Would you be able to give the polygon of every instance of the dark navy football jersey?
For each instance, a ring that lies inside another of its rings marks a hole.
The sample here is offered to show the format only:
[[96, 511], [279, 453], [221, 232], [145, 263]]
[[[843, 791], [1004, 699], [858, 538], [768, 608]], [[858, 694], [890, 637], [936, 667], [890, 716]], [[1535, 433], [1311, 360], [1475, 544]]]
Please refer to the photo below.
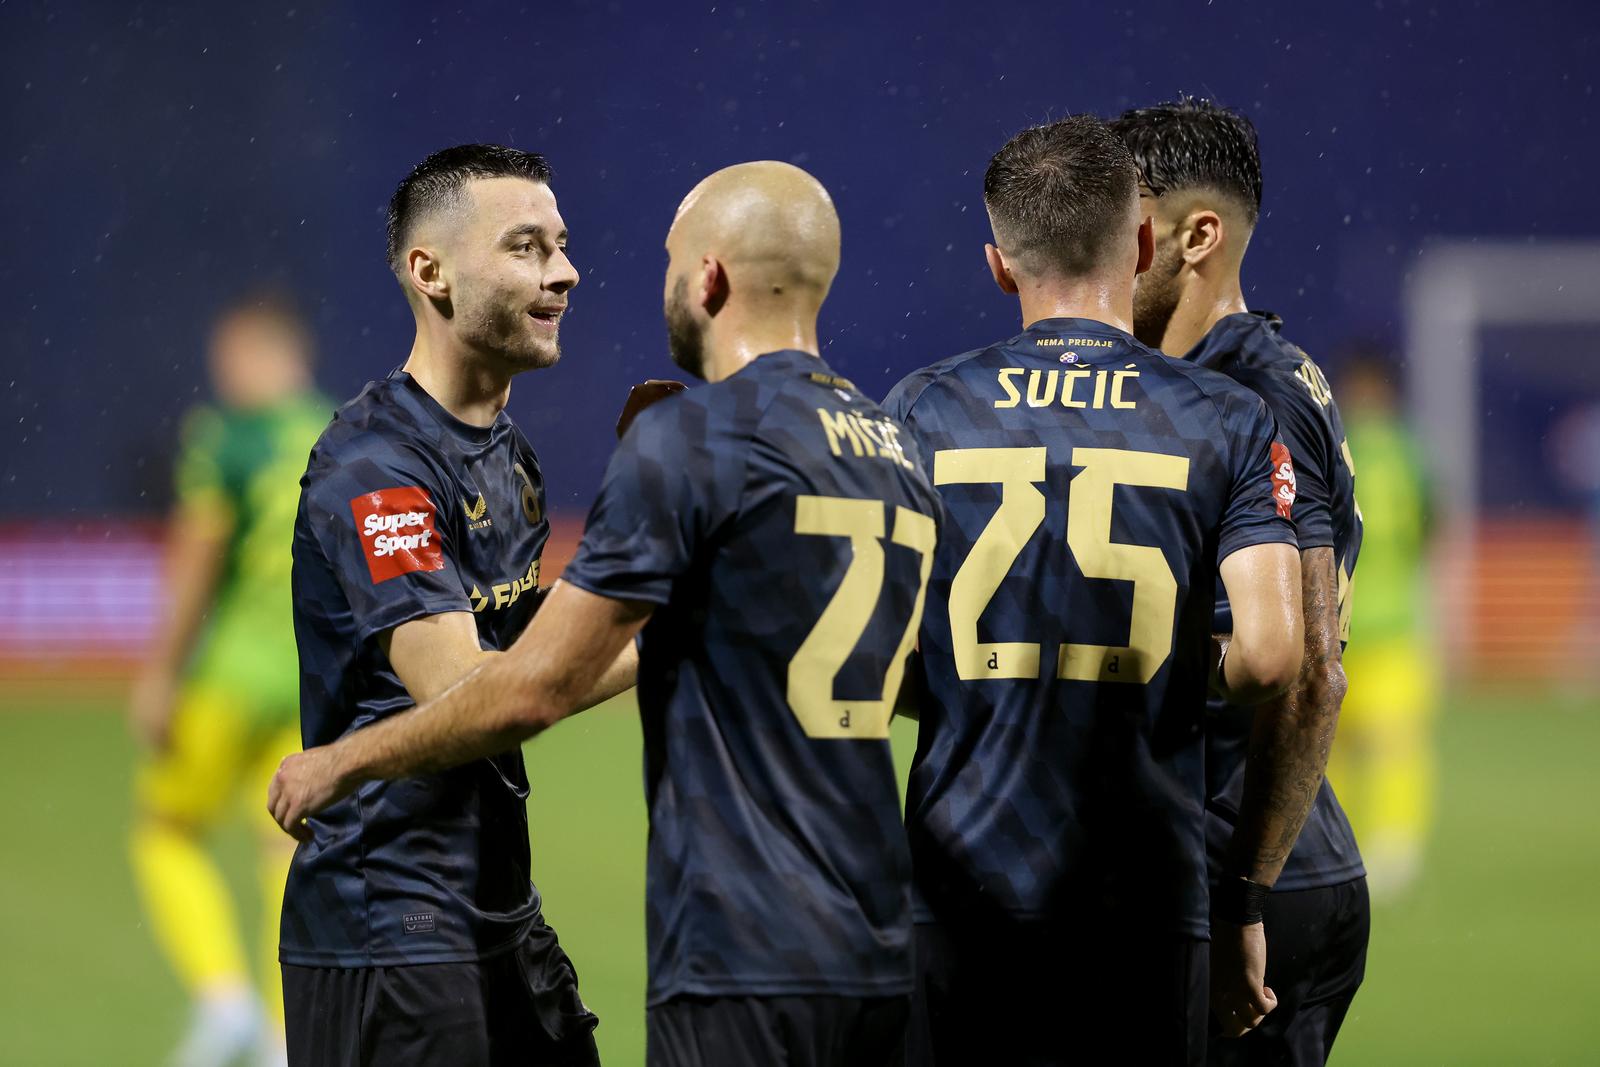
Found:
[[[414, 705], [379, 644], [380, 635], [406, 621], [447, 612], [472, 612], [483, 649], [504, 650], [521, 634], [534, 609], [542, 550], [549, 536], [542, 479], [532, 448], [503, 412], [490, 428], [472, 427], [452, 417], [407, 374], [398, 370], [341, 408], [312, 451], [304, 479], [293, 545], [294, 620], [300, 660], [302, 741], [319, 746]], [[525, 801], [529, 788], [519, 748], [440, 773], [390, 782], [373, 781], [310, 820], [315, 840], [298, 847], [288, 879], [281, 929], [280, 959], [301, 966], [380, 966], [477, 960], [519, 941], [541, 906], [531, 880]]]
[[653, 1005], [679, 995], [896, 995], [910, 991], [910, 870], [888, 737], [891, 710], [915, 636], [936, 539], [939, 505], [916, 452], [882, 410], [812, 355], [783, 350], [761, 356], [729, 378], [664, 400], [641, 415], [614, 454], [580, 548], [562, 579], [601, 596], [658, 604], [641, 636], [638, 693], [644, 736], [650, 834], [647, 867], [648, 1000]]
[[1167, 358], [1097, 320], [1063, 318], [1040, 321], [1016, 337], [915, 372], [893, 389], [884, 406], [907, 424], [929, 460], [947, 512], [921, 631], [921, 723], [906, 805], [921, 920], [1057, 920], [1105, 913], [1108, 906], [1150, 928], [1206, 937], [1204, 724], [1213, 600], [1219, 559], [1250, 545], [1293, 542], [1286, 499], [1277, 498], [1274, 423], [1261, 399], [1219, 374]]
[[[1304, 352], [1281, 336], [1281, 319], [1269, 313], [1239, 313], [1220, 320], [1185, 358], [1198, 365], [1224, 373], [1261, 396], [1275, 415], [1281, 436], [1293, 456], [1298, 489], [1292, 517], [1301, 550], [1331, 546], [1338, 574], [1341, 642], [1348, 640], [1350, 591], [1363, 530], [1354, 492], [1354, 476], [1340, 414], [1324, 374]], [[1208, 841], [1214, 878], [1220, 875], [1242, 795], [1252, 711], [1213, 699], [1207, 737]], [[1365, 874], [1354, 835], [1330, 784], [1324, 780], [1314, 805], [1275, 887], [1287, 891], [1337, 885]], [[1232, 618], [1226, 596], [1219, 584], [1214, 625], [1219, 633], [1232, 632]]]

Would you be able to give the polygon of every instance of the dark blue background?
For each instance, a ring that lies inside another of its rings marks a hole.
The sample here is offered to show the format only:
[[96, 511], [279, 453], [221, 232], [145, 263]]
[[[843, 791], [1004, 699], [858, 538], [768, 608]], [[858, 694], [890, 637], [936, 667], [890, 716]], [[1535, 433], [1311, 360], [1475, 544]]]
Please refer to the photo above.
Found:
[[911, 368], [1015, 331], [1016, 309], [985, 277], [980, 179], [987, 158], [1017, 127], [1074, 111], [1112, 112], [1186, 91], [1206, 93], [1250, 113], [1262, 134], [1267, 201], [1245, 276], [1254, 303], [1285, 313], [1291, 336], [1318, 353], [1358, 335], [1395, 339], [1403, 275], [1430, 235], [1556, 238], [1600, 233], [1589, 187], [1598, 174], [1594, 3], [1080, 3], [953, 5], [847, 3], [555, 4], [525, 6], [0, 4], [5, 244], [0, 251], [3, 459], [0, 517], [93, 516], [153, 509], [164, 500], [176, 415], [204, 392], [199, 345], [216, 305], [265, 279], [300, 292], [321, 338], [323, 386], [341, 399], [403, 359], [412, 336], [409, 315], [383, 261], [382, 209], [395, 182], [417, 158], [448, 143], [491, 139], [546, 153], [583, 277], [565, 327], [561, 367], [519, 380], [510, 407], [543, 457], [556, 507], [586, 505], [610, 452], [613, 416], [629, 382], [668, 370], [659, 315], [664, 233], [678, 199], [707, 171], [744, 159], [776, 157], [808, 167], [832, 190], [844, 222], [844, 263], [823, 319], [827, 358], [877, 396]]

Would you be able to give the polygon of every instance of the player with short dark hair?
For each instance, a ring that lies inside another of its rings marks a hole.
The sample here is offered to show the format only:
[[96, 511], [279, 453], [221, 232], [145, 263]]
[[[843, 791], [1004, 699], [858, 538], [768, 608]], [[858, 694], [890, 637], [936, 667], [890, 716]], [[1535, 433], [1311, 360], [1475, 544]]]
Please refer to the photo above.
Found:
[[[1141, 167], [1141, 201], [1155, 218], [1155, 265], [1139, 279], [1134, 302], [1134, 333], [1147, 344], [1233, 378], [1265, 399], [1294, 458], [1297, 498], [1292, 517], [1300, 550], [1305, 643], [1302, 672], [1277, 702], [1253, 710], [1214, 699], [1207, 728], [1207, 835], [1213, 883], [1244, 877], [1274, 891], [1266, 899], [1267, 981], [1278, 1005], [1259, 1026], [1239, 1039], [1225, 1011], [1245, 995], [1222, 970], [1214, 987], [1220, 1033], [1209, 1049], [1212, 1064], [1323, 1064], [1363, 976], [1369, 924], [1365, 871], [1350, 825], [1324, 774], [1347, 684], [1340, 658], [1349, 627], [1349, 592], [1362, 539], [1362, 519], [1354, 496], [1354, 473], [1341, 416], [1326, 377], [1306, 353], [1283, 337], [1277, 315], [1248, 311], [1241, 285], [1242, 262], [1259, 213], [1263, 187], [1256, 130], [1245, 116], [1208, 101], [1190, 98], [1126, 112], [1112, 123]], [[1278, 826], [1276, 848], [1252, 858], [1240, 849], [1269, 820]], [[1275, 785], [1262, 777], [1274, 749], [1296, 768]], [[1219, 588], [1215, 626], [1220, 634], [1232, 630], [1229, 597]]]
[[[1243, 704], [1271, 696], [1294, 678], [1301, 649], [1298, 562], [1290, 521], [1292, 472], [1264, 403], [1224, 376], [1164, 357], [1131, 337], [1134, 279], [1151, 261], [1151, 229], [1140, 213], [1134, 159], [1100, 120], [1080, 115], [1018, 133], [990, 162], [983, 189], [996, 241], [985, 250], [997, 286], [1020, 299], [1022, 333], [909, 375], [884, 402], [920, 442], [947, 510], [921, 634], [920, 734], [905, 807], [917, 888], [918, 993], [910, 1041], [913, 1064], [1058, 1064], [1086, 1057], [1126, 1063], [1201, 1063], [1205, 1047], [1208, 915], [1203, 810], [1205, 791], [1202, 732], [1208, 681]], [[1210, 617], [1218, 575], [1236, 603], [1232, 644], [1214, 649]]]
[[[416, 338], [406, 363], [340, 409], [310, 454], [294, 534], [294, 615], [300, 659], [302, 742], [309, 748], [361, 733], [444, 690], [518, 638], [538, 606], [540, 558], [550, 532], [537, 456], [504, 411], [513, 375], [558, 361], [560, 320], [579, 276], [567, 257], [567, 236], [543, 158], [497, 145], [463, 145], [430, 155], [400, 183], [389, 208], [389, 258], [416, 319]], [[573, 968], [542, 916], [540, 896], [530, 881], [526, 772], [515, 741], [507, 738], [468, 763], [402, 782], [374, 782], [310, 820], [292, 865], [283, 910], [280, 942], [290, 1059], [296, 1065], [391, 1063], [440, 1065], [596, 1063], [595, 1016], [582, 1004]], [[594, 702], [631, 684], [633, 665], [627, 651], [585, 699]]]
[[434, 702], [285, 761], [273, 785], [270, 806], [285, 829], [352, 789], [473, 760], [537, 733], [570, 714], [612, 656], [640, 633], [639, 688], [651, 828], [647, 875], [648, 1062], [654, 1065], [876, 1065], [895, 1062], [903, 1042], [911, 986], [909, 865], [888, 738], [890, 716], [917, 628], [937, 534], [938, 501], [916, 453], [881, 410], [818, 358], [817, 315], [839, 264], [839, 223], [828, 194], [812, 176], [784, 163], [758, 162], [718, 171], [688, 194], [669, 231], [665, 310], [673, 359], [709, 384], [661, 400], [636, 418], [613, 457], [576, 557], [518, 645]]

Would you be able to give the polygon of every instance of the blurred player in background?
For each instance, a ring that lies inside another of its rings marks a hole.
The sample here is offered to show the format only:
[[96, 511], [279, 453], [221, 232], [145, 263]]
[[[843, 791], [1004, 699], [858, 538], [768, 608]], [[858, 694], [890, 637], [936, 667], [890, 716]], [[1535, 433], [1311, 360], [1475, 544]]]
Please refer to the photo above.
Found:
[[912, 985], [908, 858], [888, 737], [890, 716], [919, 620], [937, 533], [938, 500], [917, 457], [882, 411], [818, 358], [817, 316], [839, 265], [839, 223], [831, 200], [815, 178], [788, 164], [758, 161], [717, 171], [688, 194], [671, 227], [665, 302], [672, 358], [707, 384], [661, 401], [638, 416], [613, 456], [580, 548], [522, 641], [435, 701], [287, 760], [273, 783], [270, 806], [285, 829], [363, 781], [397, 779], [473, 759], [540, 732], [574, 712], [607, 663], [640, 632], [639, 684], [650, 830], [647, 870], [648, 1062], [654, 1067], [879, 1067], [899, 1060]]
[[[1244, 869], [1251, 880], [1274, 888], [1264, 907], [1268, 981], [1278, 1005], [1254, 1031], [1234, 1040], [1227, 1034], [1228, 973], [1220, 971], [1213, 992], [1223, 1033], [1209, 1048], [1212, 1064], [1324, 1064], [1364, 972], [1370, 918], [1364, 872], [1354, 836], [1324, 773], [1346, 687], [1340, 652], [1348, 622], [1348, 591], [1362, 543], [1362, 524], [1339, 411], [1320, 368], [1282, 336], [1277, 316], [1247, 311], [1241, 283], [1241, 265], [1260, 210], [1262, 180], [1256, 132], [1247, 118], [1206, 101], [1190, 99], [1128, 111], [1111, 124], [1132, 150], [1141, 172], [1141, 202], [1154, 219], [1156, 247], [1153, 269], [1140, 276], [1134, 299], [1134, 331], [1141, 341], [1227, 375], [1267, 400], [1293, 462], [1296, 481], [1292, 519], [1300, 551], [1305, 647], [1300, 677], [1279, 700], [1254, 710], [1213, 698], [1207, 729], [1207, 842], [1211, 875], [1216, 884]], [[1259, 867], [1243, 868], [1236, 850], [1248, 833], [1249, 795], [1260, 793], [1260, 754], [1275, 743], [1299, 748], [1302, 773], [1276, 803], [1311, 806], [1298, 838], [1283, 835]], [[1219, 634], [1234, 629], [1229, 599], [1220, 589], [1214, 625]]]
[[1359, 592], [1354, 598], [1353, 641], [1345, 656], [1349, 691], [1329, 772], [1356, 828], [1374, 897], [1394, 897], [1409, 888], [1420, 872], [1426, 836], [1432, 823], [1435, 784], [1434, 717], [1440, 683], [1437, 652], [1430, 639], [1427, 561], [1431, 531], [1432, 497], [1424, 454], [1400, 412], [1394, 381], [1397, 368], [1371, 347], [1358, 350], [1340, 366], [1338, 395], [1359, 480], [1364, 527]]
[[[1021, 334], [911, 374], [885, 400], [927, 453], [949, 517], [937, 554], [921, 636], [920, 732], [905, 806], [917, 886], [918, 1007], [910, 1038], [913, 1064], [1201, 1063], [1205, 1055], [1209, 936], [1249, 1000], [1232, 1001], [1239, 1027], [1254, 1025], [1272, 1006], [1248, 890], [1270, 848], [1299, 829], [1305, 806], [1274, 805], [1251, 824], [1234, 877], [1214, 893], [1238, 920], [1229, 932], [1211, 927], [1207, 906], [1202, 729], [1208, 680], [1240, 704], [1264, 700], [1290, 684], [1302, 650], [1299, 559], [1290, 522], [1293, 474], [1262, 399], [1218, 373], [1164, 357], [1133, 338], [1135, 278], [1153, 256], [1130, 150], [1099, 120], [1082, 115], [1019, 133], [992, 158], [984, 177], [984, 198], [996, 239], [985, 251], [996, 284], [1020, 300]], [[1259, 755], [1278, 784], [1305, 773], [1300, 745], [1279, 738]], [[1218, 575], [1236, 607], [1232, 639], [1219, 658], [1210, 635]]]
[[276, 954], [277, 920], [290, 853], [277, 833], [260, 836], [261, 948], [259, 989], [250, 977], [243, 937], [224, 878], [204, 845], [205, 834], [232, 812], [245, 811], [259, 829], [274, 829], [251, 801], [285, 754], [297, 750], [298, 679], [291, 614], [290, 552], [299, 474], [331, 406], [312, 390], [310, 333], [285, 298], [274, 296], [238, 302], [219, 318], [210, 337], [208, 364], [217, 403], [194, 409], [186, 418], [177, 475], [178, 505], [170, 524], [167, 576], [167, 613], [133, 690], [129, 717], [146, 750], [136, 776], [136, 810], [131, 847], [134, 873], [155, 939], [195, 1002], [193, 1021], [172, 1062], [187, 1067], [221, 1064], [258, 1045], [266, 1062], [282, 1058], [282, 1002]]

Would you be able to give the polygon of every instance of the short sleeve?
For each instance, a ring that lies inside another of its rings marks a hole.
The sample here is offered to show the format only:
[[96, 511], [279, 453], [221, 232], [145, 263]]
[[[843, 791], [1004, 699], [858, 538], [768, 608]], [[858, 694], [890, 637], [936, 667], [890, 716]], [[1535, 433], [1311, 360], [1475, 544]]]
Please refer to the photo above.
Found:
[[1231, 464], [1229, 494], [1221, 525], [1217, 558], [1219, 562], [1238, 550], [1258, 544], [1279, 543], [1297, 545], [1292, 519], [1295, 496], [1295, 470], [1290, 448], [1278, 437], [1277, 424], [1263, 400], [1241, 390], [1239, 396], [1229, 395], [1219, 400]]
[[1290, 454], [1294, 473], [1292, 521], [1299, 547], [1303, 550], [1333, 546], [1332, 487], [1336, 455], [1320, 404], [1295, 381], [1287, 385], [1281, 376], [1273, 382], [1245, 382], [1265, 398], [1277, 423], [1278, 437]]
[[926, 476], [932, 477], [931, 464], [932, 450], [913, 416], [913, 407], [933, 381], [927, 369], [915, 373], [900, 381], [885, 397], [881, 406], [888, 415], [903, 427], [916, 447], [918, 465]]
[[448, 498], [428, 464], [417, 457], [382, 444], [330, 463], [314, 463], [307, 475], [305, 516], [350, 608], [359, 641], [413, 619], [447, 612], [472, 610], [457, 569], [455, 551], [440, 503]]
[[745, 447], [737, 441], [712, 439], [707, 407], [697, 398], [681, 395], [659, 403], [642, 414], [614, 452], [574, 560], [563, 570], [561, 579], [600, 596], [665, 604], [670, 598], [674, 580], [689, 570], [721, 528], [736, 515], [742, 489]]
[[182, 508], [221, 512], [231, 515], [233, 510], [221, 464], [224, 438], [224, 426], [222, 414], [209, 406], [193, 409], [185, 418], [181, 433], [180, 452], [175, 473], [176, 498]]

